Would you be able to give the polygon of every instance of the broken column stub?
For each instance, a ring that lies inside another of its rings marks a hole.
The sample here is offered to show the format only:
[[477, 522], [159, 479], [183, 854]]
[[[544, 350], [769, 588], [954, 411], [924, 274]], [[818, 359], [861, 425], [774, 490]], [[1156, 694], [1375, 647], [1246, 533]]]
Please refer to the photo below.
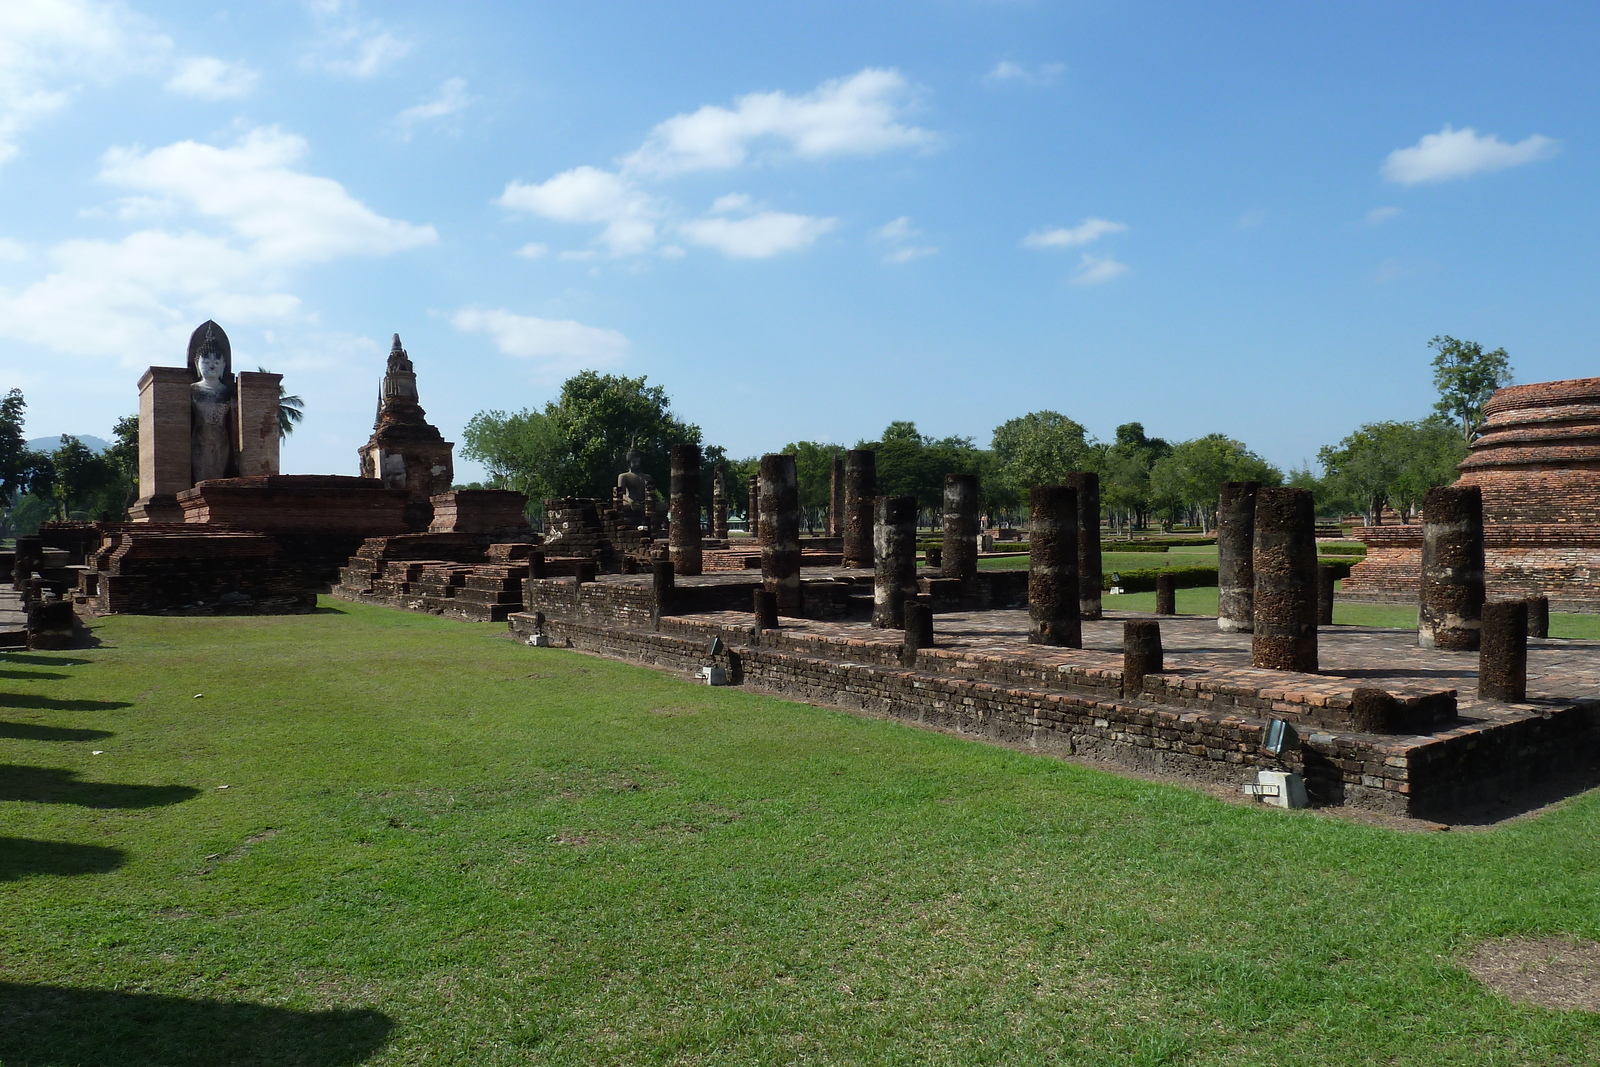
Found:
[[1071, 485], [1033, 487], [1030, 494], [1030, 566], [1028, 586], [1029, 620], [1029, 643], [1077, 648], [1082, 646], [1080, 587], [1077, 565], [1079, 556], [1078, 493]]
[[764, 588], [753, 590], [753, 611], [758, 629], [775, 629], [779, 628], [777, 601], [775, 594]]
[[933, 646], [933, 606], [920, 597], [912, 597], [905, 600], [903, 607], [905, 627], [901, 659], [902, 665], [908, 668], [915, 667], [918, 650]]
[[1423, 510], [1423, 536], [1418, 643], [1421, 648], [1461, 651], [1477, 651], [1485, 593], [1484, 528], [1481, 490], [1476, 486], [1437, 487], [1426, 491]]
[[1071, 472], [1066, 475], [1064, 484], [1077, 491], [1077, 530], [1078, 546], [1076, 562], [1079, 587], [1079, 610], [1081, 619], [1097, 620], [1103, 617], [1102, 606], [1102, 566], [1100, 532], [1100, 490], [1099, 475], [1093, 472]]
[[1545, 639], [1549, 637], [1549, 597], [1541, 595], [1527, 598], [1527, 608], [1528, 614], [1527, 635], [1532, 638]]
[[1528, 606], [1525, 600], [1487, 602], [1482, 606], [1479, 663], [1478, 696], [1483, 700], [1516, 703], [1525, 702], [1527, 695], [1527, 650]]
[[979, 484], [977, 475], [952, 473], [945, 476], [941, 573], [943, 577], [960, 579], [963, 596], [975, 596], [977, 592], [977, 568], [979, 527], [978, 506]]
[[690, 443], [672, 446], [670, 462], [669, 539], [669, 556], [678, 575], [695, 576], [702, 574], [702, 557], [699, 492], [701, 451], [699, 445]]
[[1159, 622], [1152, 620], [1132, 620], [1124, 622], [1124, 655], [1122, 685], [1123, 696], [1137, 696], [1142, 692], [1144, 679], [1148, 674], [1161, 672], [1164, 667], [1164, 657]]
[[758, 508], [763, 580], [765, 588], [774, 593], [777, 599], [777, 611], [796, 616], [801, 610], [799, 522], [799, 508], [795, 456], [783, 454], [770, 454], [761, 457], [758, 477], [759, 497]]
[[1253, 665], [1257, 668], [1315, 673], [1318, 669], [1315, 525], [1313, 495], [1304, 489], [1264, 487], [1257, 492], [1253, 544]]
[[843, 543], [843, 567], [873, 567], [874, 512], [876, 496], [876, 456], [874, 450], [854, 449], [847, 451], [845, 459], [845, 493]]
[[1317, 620], [1319, 626], [1331, 626], [1333, 622], [1333, 610], [1338, 578], [1337, 570], [1333, 566], [1317, 565]]
[[879, 628], [901, 628], [905, 626], [904, 606], [906, 601], [916, 597], [918, 590], [915, 571], [915, 527], [917, 508], [916, 499], [910, 496], [877, 497], [875, 505], [873, 554], [875, 570], [873, 608], [870, 624]]
[[719, 463], [714, 466], [713, 473], [712, 538], [725, 540], [728, 536], [728, 511], [726, 489], [726, 471], [725, 464]]
[[843, 537], [846, 491], [845, 457], [843, 453], [834, 453], [831, 463], [830, 490], [826, 532], [828, 537]]
[[1253, 548], [1256, 496], [1260, 488], [1260, 482], [1244, 481], [1220, 483], [1217, 528], [1218, 570], [1218, 629], [1223, 632], [1252, 632], [1254, 596]]

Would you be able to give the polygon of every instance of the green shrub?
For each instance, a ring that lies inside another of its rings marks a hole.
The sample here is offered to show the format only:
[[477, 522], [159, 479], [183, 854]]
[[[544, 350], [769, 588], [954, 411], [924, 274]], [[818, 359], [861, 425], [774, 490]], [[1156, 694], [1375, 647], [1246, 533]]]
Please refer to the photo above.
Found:
[[1216, 545], [1216, 537], [1182, 537], [1180, 538], [1151, 538], [1132, 541], [1108, 540], [1102, 539], [1102, 551], [1138, 551], [1141, 549], [1128, 547], [1134, 545], [1141, 545], [1175, 547], [1204, 547]]
[[1348, 577], [1353, 566], [1362, 561], [1345, 559], [1319, 557], [1318, 562], [1319, 566], [1327, 566], [1334, 570], [1339, 580]]
[[[1173, 575], [1175, 588], [1200, 588], [1218, 585], [1218, 568], [1213, 565], [1194, 565], [1185, 567], [1163, 568], [1142, 568], [1134, 570], [1124, 570], [1119, 573], [1120, 585], [1124, 592], [1141, 592], [1154, 590], [1156, 586], [1156, 576], [1162, 574]], [[1111, 571], [1102, 575], [1102, 590], [1111, 589]]]
[[1318, 543], [1317, 548], [1319, 555], [1365, 555], [1367, 551], [1366, 545], [1359, 542], [1353, 543]]
[[1169, 551], [1169, 546], [1164, 544], [1154, 544], [1146, 542], [1103, 542], [1101, 546], [1103, 552], [1132, 553], [1165, 553]]

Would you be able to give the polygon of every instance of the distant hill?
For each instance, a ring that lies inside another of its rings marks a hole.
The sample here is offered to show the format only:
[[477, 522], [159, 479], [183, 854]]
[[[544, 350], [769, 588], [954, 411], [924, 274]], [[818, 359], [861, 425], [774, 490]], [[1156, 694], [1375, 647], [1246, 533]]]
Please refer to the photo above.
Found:
[[[26, 441], [26, 449], [37, 452], [50, 453], [59, 448], [65, 435], [58, 435], [30, 439]], [[81, 442], [93, 452], [98, 453], [106, 451], [110, 446], [110, 442], [92, 435], [76, 435]]]

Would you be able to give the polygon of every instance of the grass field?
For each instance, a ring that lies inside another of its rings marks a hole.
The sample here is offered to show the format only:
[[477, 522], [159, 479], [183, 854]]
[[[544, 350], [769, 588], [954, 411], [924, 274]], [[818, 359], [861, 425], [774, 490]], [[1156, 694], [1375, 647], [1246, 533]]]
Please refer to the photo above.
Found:
[[110, 618], [89, 652], [0, 654], [0, 1064], [688, 1064], [1581, 1065], [1600, 1058], [1600, 1015], [1516, 1006], [1469, 978], [1458, 961], [1479, 939], [1518, 934], [1600, 938], [1600, 795], [1585, 795], [1539, 817], [1484, 832], [1404, 833], [1312, 813], [1255, 808], [903, 726], [686, 682], [632, 666], [504, 641], [501, 628], [342, 604], [312, 617], [252, 619]]

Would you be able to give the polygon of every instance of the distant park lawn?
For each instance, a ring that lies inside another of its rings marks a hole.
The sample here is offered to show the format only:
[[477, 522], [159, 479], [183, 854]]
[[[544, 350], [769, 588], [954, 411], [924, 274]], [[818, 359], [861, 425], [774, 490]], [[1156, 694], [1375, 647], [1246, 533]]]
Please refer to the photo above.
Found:
[[822, 1064], [1447, 1065], [1596, 1063], [1600, 1015], [1517, 1006], [1477, 984], [1459, 962], [1482, 939], [1522, 935], [1600, 938], [1600, 795], [1586, 794], [1538, 817], [1482, 832], [1406, 833], [1320, 814], [1251, 807], [911, 727], [689, 682], [621, 663], [505, 641], [503, 629], [328, 601], [325, 613], [295, 618], [108, 618], [92, 651], [0, 655], [0, 1064]]

